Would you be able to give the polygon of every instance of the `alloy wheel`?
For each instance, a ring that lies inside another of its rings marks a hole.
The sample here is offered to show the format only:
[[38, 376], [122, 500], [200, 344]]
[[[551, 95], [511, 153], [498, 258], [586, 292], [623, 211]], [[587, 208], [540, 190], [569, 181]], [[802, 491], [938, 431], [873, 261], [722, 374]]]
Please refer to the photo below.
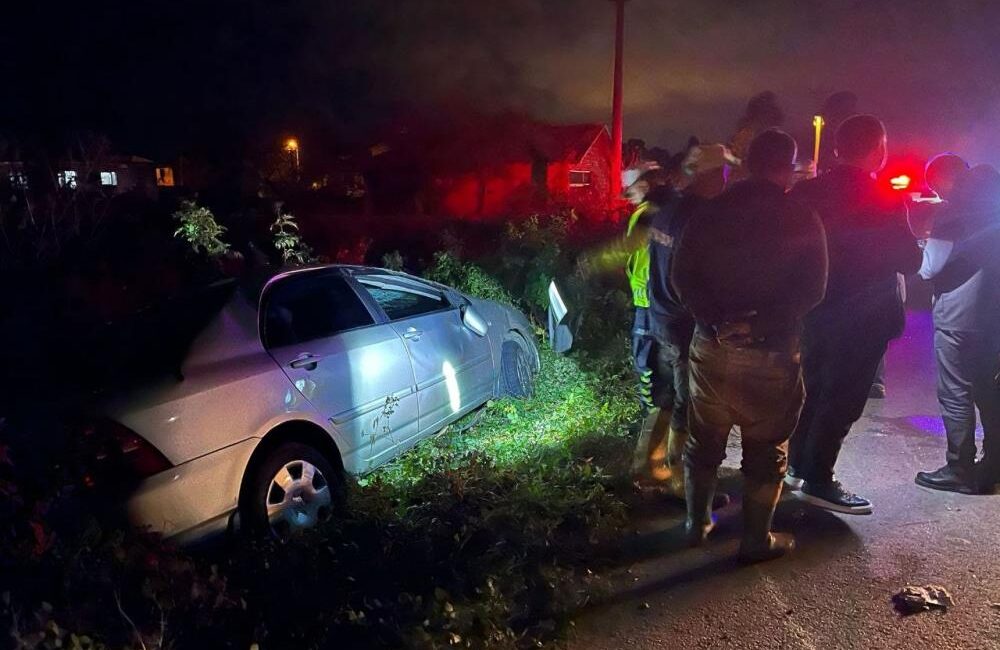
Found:
[[332, 496], [328, 481], [319, 468], [306, 460], [294, 460], [285, 464], [271, 479], [266, 496], [266, 504], [267, 518], [272, 531], [278, 537], [284, 539], [301, 533], [330, 517], [332, 506]]

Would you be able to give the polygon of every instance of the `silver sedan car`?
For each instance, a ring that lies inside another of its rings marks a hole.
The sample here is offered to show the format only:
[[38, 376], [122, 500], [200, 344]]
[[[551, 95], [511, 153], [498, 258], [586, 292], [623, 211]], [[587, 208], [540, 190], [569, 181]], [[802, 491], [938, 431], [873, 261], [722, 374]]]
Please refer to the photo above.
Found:
[[540, 363], [531, 326], [523, 314], [507, 306], [466, 296], [448, 287], [401, 273], [374, 268], [334, 265], [281, 272], [249, 289], [233, 290], [222, 307], [194, 337], [173, 374], [149, 387], [124, 395], [106, 408], [97, 433], [115, 440], [115, 452], [137, 479], [126, 506], [131, 522], [184, 542], [234, 527], [284, 537], [310, 527], [334, 513], [343, 499], [346, 476], [370, 471], [496, 397], [529, 395]]

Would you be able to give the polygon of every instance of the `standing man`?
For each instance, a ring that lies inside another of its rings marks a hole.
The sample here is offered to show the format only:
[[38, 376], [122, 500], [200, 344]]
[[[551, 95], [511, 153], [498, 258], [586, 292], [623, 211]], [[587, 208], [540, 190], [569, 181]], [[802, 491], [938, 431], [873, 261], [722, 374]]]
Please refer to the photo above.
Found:
[[[663, 372], [658, 363], [658, 344], [650, 322], [648, 287], [650, 275], [650, 224], [654, 214], [659, 209], [670, 210], [677, 197], [668, 183], [669, 177], [666, 171], [659, 168], [648, 170], [626, 189], [626, 197], [635, 207], [629, 219], [622, 248], [628, 255], [625, 266], [635, 309], [632, 339], [633, 363], [638, 376], [643, 422], [633, 462], [633, 472], [638, 478], [663, 485], [675, 496], [683, 497], [666, 462], [668, 432], [670, 428], [672, 395], [664, 397], [658, 387], [661, 382], [657, 376]], [[614, 256], [613, 251], [607, 251], [603, 257]]]
[[794, 171], [796, 143], [787, 133], [770, 129], [755, 137], [749, 148], [747, 162], [750, 179], [736, 184], [708, 204], [688, 222], [675, 255], [673, 279], [679, 298], [691, 311], [698, 323], [690, 353], [690, 436], [685, 453], [688, 539], [693, 546], [703, 542], [712, 529], [711, 504], [731, 427], [739, 424], [742, 434], [744, 487], [743, 512], [744, 526], [739, 561], [750, 563], [777, 558], [795, 546], [792, 537], [769, 532], [787, 464], [787, 441], [796, 425], [804, 399], [799, 350], [799, 335], [804, 315], [823, 299], [826, 284], [827, 250], [822, 224], [808, 209], [790, 200], [785, 193]]
[[[639, 438], [633, 460], [632, 473], [639, 481], [665, 487], [683, 499], [683, 492], [677, 493], [677, 481], [671, 481], [671, 472], [665, 463], [668, 433], [671, 420], [672, 391], [664, 395], [661, 389], [663, 382], [658, 380], [658, 345], [650, 324], [648, 286], [650, 271], [650, 225], [653, 214], [659, 209], [670, 210], [677, 197], [671, 186], [669, 173], [655, 165], [646, 165], [623, 172], [624, 196], [633, 206], [623, 237], [610, 244], [584, 255], [581, 260], [581, 270], [586, 274], [624, 268], [629, 282], [634, 312], [632, 335], [633, 364], [639, 381], [639, 397], [643, 419]], [[657, 206], [650, 199], [657, 196]], [[673, 386], [672, 377], [669, 386]]]
[[[690, 149], [678, 166], [672, 187], [663, 187], [650, 194], [651, 214], [649, 241], [648, 312], [650, 329], [656, 344], [653, 393], [663, 421], [660, 425], [669, 427], [665, 456], [670, 495], [685, 499], [683, 453], [688, 439], [689, 391], [689, 350], [696, 323], [688, 309], [681, 303], [671, 282], [671, 270], [676, 245], [689, 218], [704, 203], [724, 191], [730, 169], [740, 163], [722, 144], [696, 146]], [[718, 495], [714, 505], [723, 505], [729, 501], [726, 495]], [[637, 452], [643, 454], [643, 441]], [[681, 190], [679, 195], [673, 188]]]
[[871, 514], [873, 505], [868, 500], [844, 489], [833, 473], [843, 441], [853, 424], [860, 418], [879, 365], [889, 341], [901, 335], [906, 321], [896, 273], [911, 274], [919, 270], [922, 254], [907, 225], [905, 204], [899, 199], [879, 190], [873, 175], [884, 167], [887, 154], [887, 139], [883, 123], [871, 115], [857, 115], [846, 119], [836, 131], [835, 142], [838, 164], [823, 176], [797, 184], [791, 196], [816, 211], [825, 226], [829, 247], [829, 279], [827, 293], [821, 305], [807, 316], [803, 338], [803, 365], [807, 398], [799, 423], [791, 442], [791, 467], [786, 481], [793, 488], [801, 488], [801, 498], [815, 505], [845, 514]]
[[[919, 486], [968, 494], [991, 491], [1000, 476], [1000, 389], [995, 384], [997, 346], [1000, 330], [1000, 280], [996, 271], [996, 256], [1000, 246], [1000, 174], [991, 167], [983, 165], [966, 172], [955, 184], [953, 201], [950, 186], [941, 197], [949, 200], [934, 224], [930, 237], [925, 244], [920, 276], [934, 282], [934, 343], [938, 372], [938, 397], [948, 441], [945, 465], [934, 471], [918, 473], [915, 480]], [[977, 467], [975, 435], [977, 406], [984, 431], [984, 457]]]
[[[937, 203], [924, 203], [914, 202], [908, 206], [910, 229], [919, 240], [929, 238], [934, 215], [939, 214], [947, 201], [958, 178], [968, 170], [968, 164], [956, 154], [944, 153], [932, 158], [925, 167], [925, 181], [930, 189], [935, 192], [941, 201]], [[869, 394], [869, 399], [884, 399], [887, 393], [885, 375], [885, 356], [883, 356], [876, 373], [876, 377]], [[906, 283], [903, 274], [898, 274], [898, 289], [901, 301], [906, 304]]]

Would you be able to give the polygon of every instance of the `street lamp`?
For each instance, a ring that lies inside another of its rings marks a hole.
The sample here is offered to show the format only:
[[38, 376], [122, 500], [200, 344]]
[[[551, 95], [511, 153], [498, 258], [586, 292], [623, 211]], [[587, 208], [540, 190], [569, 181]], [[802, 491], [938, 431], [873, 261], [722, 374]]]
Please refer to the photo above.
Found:
[[300, 148], [298, 140], [295, 138], [288, 138], [285, 143], [285, 151], [286, 151], [294, 155], [296, 172], [299, 170], [300, 163], [299, 152]]

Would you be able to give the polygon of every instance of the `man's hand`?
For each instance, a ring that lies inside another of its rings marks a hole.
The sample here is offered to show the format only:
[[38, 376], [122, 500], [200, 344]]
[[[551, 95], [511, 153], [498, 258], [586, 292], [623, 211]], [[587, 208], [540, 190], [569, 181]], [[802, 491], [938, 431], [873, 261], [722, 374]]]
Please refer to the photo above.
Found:
[[757, 311], [752, 311], [737, 315], [737, 320], [727, 321], [716, 327], [716, 334], [718, 341], [737, 346], [743, 346], [748, 345], [753, 342], [751, 319], [757, 316]]

